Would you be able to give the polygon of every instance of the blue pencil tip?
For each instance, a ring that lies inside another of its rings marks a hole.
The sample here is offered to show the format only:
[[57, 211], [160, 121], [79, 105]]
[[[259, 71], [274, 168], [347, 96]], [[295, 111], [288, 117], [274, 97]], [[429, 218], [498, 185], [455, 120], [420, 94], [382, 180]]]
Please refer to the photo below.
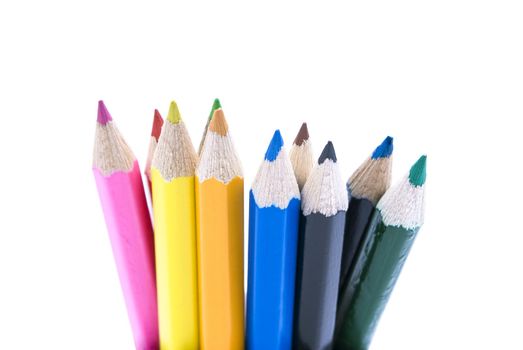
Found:
[[281, 134], [279, 130], [276, 130], [273, 136], [265, 155], [265, 160], [273, 162], [277, 157], [280, 151], [283, 146], [283, 140]]
[[383, 142], [375, 149], [371, 157], [373, 159], [383, 158], [387, 158], [390, 157], [393, 151], [393, 138], [389, 136], [387, 136]]

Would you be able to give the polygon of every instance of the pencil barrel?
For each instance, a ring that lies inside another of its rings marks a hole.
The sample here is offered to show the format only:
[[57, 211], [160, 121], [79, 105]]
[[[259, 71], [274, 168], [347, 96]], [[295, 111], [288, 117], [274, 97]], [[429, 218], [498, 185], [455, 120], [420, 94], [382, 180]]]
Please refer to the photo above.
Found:
[[370, 200], [357, 198], [352, 197], [349, 202], [348, 209], [346, 215], [346, 219], [342, 257], [341, 266], [339, 300], [344, 299], [345, 294], [343, 289], [349, 276], [350, 272], [353, 268], [356, 254], [358, 249], [364, 240], [365, 238], [365, 233], [375, 208]]
[[301, 217], [297, 266], [295, 312], [294, 337], [294, 350], [328, 350], [332, 348], [333, 343], [336, 307], [338, 291], [346, 211], [340, 211], [336, 214], [329, 217], [316, 213]]
[[197, 263], [196, 252], [196, 232], [195, 211], [194, 176], [175, 178], [169, 182], [165, 181], [157, 169], [152, 168], [151, 172], [153, 188], [153, 204], [155, 220], [155, 241], [159, 315], [160, 349], [173, 350], [196, 349], [199, 345], [198, 320]]
[[339, 306], [338, 316], [341, 327], [336, 337], [336, 349], [366, 350], [370, 346], [371, 340], [381, 315], [387, 303], [417, 234], [418, 229], [410, 230], [401, 227], [384, 225], [379, 210], [375, 210], [369, 225], [369, 231], [366, 238], [357, 254], [353, 272], [345, 287], [347, 297]]
[[250, 195], [249, 226], [249, 264], [247, 304], [247, 327], [246, 342], [248, 350], [288, 350], [292, 348], [293, 317], [295, 282], [300, 204], [300, 199], [292, 199], [284, 210], [273, 206], [264, 208], [258, 208], [251, 190]]
[[243, 178], [235, 177], [229, 183], [225, 184], [213, 178], [202, 182], [196, 179], [196, 197], [199, 299], [200, 329], [200, 349], [205, 350], [220, 350], [224, 349], [241, 350], [244, 346], [244, 306], [243, 253]]
[[128, 172], [121, 171], [113, 173], [109, 176], [104, 176], [97, 168], [93, 170], [107, 226], [116, 265], [133, 334], [136, 350], [158, 350], [158, 330], [153, 233], [138, 163], [135, 161], [132, 170]]

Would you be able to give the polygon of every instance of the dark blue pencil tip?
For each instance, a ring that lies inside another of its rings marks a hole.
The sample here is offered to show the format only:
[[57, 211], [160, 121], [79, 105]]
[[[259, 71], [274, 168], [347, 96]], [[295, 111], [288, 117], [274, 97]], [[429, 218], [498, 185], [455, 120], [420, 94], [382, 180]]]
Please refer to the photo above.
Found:
[[337, 162], [336, 154], [334, 148], [334, 147], [331, 141], [328, 141], [328, 142], [324, 148], [318, 160], [318, 164], [322, 164], [326, 159], [329, 159], [333, 161], [333, 162]]
[[276, 130], [273, 136], [265, 155], [265, 160], [273, 162], [277, 157], [280, 151], [283, 146], [283, 139], [279, 130]]
[[390, 157], [393, 151], [393, 138], [389, 136], [387, 136], [383, 142], [375, 149], [371, 157], [373, 159], [383, 158], [387, 158]]

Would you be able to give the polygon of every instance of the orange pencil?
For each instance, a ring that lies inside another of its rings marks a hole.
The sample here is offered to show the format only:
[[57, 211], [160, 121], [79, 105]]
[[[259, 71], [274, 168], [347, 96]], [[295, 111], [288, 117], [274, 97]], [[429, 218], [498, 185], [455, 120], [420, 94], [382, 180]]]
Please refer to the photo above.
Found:
[[209, 125], [196, 174], [196, 210], [198, 257], [199, 308], [200, 322], [200, 346], [202, 350], [241, 350], [244, 346], [244, 292], [243, 269], [243, 178], [239, 160], [232, 143], [222, 109], [217, 109]]

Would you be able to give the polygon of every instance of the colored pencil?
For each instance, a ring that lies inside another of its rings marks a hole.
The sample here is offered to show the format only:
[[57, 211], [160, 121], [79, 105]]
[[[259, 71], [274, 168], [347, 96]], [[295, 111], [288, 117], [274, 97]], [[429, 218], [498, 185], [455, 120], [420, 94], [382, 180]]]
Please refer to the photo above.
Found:
[[249, 217], [249, 258], [247, 304], [247, 327], [246, 342], [248, 350], [290, 350], [292, 346], [292, 333], [297, 244], [300, 206], [300, 194], [290, 161], [283, 147], [283, 140], [278, 129], [274, 134], [251, 189], [249, 199], [250, 204]]
[[300, 191], [302, 190], [314, 165], [314, 157], [312, 147], [309, 138], [309, 134], [307, 124], [303, 123], [296, 137], [290, 150], [289, 155]]
[[153, 190], [153, 202], [155, 229], [156, 269], [157, 275], [159, 315], [160, 349], [172, 350], [197, 349], [199, 345], [196, 240], [194, 177], [197, 157], [176, 103], [172, 101], [168, 116], [164, 124], [153, 159], [151, 171]]
[[388, 190], [378, 203], [370, 222], [366, 238], [358, 252], [356, 258], [354, 270], [348, 281], [347, 290], [349, 296], [346, 300], [348, 304], [343, 306], [347, 311], [343, 317], [341, 329], [336, 339], [337, 348], [342, 349], [360, 350], [368, 349], [378, 322], [390, 296], [418, 232], [423, 222], [425, 180], [426, 176], [426, 156], [422, 156], [412, 167], [408, 175], [398, 184]]
[[216, 109], [209, 125], [196, 173], [196, 197], [199, 293], [200, 331], [200, 345], [203, 350], [224, 349], [238, 350], [244, 348], [244, 296], [243, 267], [243, 179], [239, 159], [234, 149], [225, 118], [222, 109]]
[[218, 98], [215, 98], [209, 115], [207, 120], [200, 143], [198, 150], [198, 155], [201, 155], [202, 150], [207, 133], [210, 122], [211, 121], [214, 114], [214, 111], [221, 108], [221, 104]]
[[348, 278], [357, 249], [365, 238], [364, 234], [373, 212], [377, 203], [381, 197], [390, 186], [391, 176], [393, 144], [393, 137], [387, 137], [351, 176], [348, 181], [347, 186], [349, 193], [350, 200], [346, 216], [346, 220], [340, 279], [340, 287], [339, 300], [343, 299], [344, 295], [343, 288], [346, 279]]
[[149, 145], [147, 158], [145, 170], [145, 174], [147, 178], [150, 194], [152, 193], [151, 178], [151, 166], [153, 158], [164, 121], [157, 109], [155, 109], [154, 114], [152, 127]]
[[114, 124], [112, 118], [103, 102], [99, 101], [93, 157], [93, 171], [102, 206], [116, 264], [132, 329], [136, 350], [152, 350], [158, 348], [158, 333], [153, 234], [150, 218], [147, 207], [140, 169], [138, 163], [129, 147]]
[[330, 140], [325, 147], [315, 167], [312, 171], [302, 191], [302, 216], [300, 224], [296, 287], [294, 338], [294, 350], [326, 350], [332, 348], [341, 260], [346, 210], [348, 205], [348, 196], [346, 188], [341, 176], [333, 145]]

